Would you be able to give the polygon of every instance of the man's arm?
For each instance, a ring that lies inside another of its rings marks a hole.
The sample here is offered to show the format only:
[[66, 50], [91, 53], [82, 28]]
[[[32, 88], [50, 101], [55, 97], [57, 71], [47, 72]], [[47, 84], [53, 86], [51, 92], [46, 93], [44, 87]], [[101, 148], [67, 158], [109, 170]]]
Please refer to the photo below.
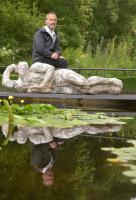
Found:
[[61, 52], [59, 42], [57, 37], [56, 40], [54, 44], [54, 52], [51, 56], [51, 58], [56, 60], [60, 58], [61, 54]]
[[57, 52], [59, 55], [60, 57], [61, 53], [62, 55], [60, 46], [59, 41], [57, 36], [56, 39], [56, 40], [54, 44], [54, 48], [55, 52]]
[[38, 31], [35, 33], [34, 39], [34, 43], [35, 47], [39, 54], [40, 54], [46, 57], [51, 57], [52, 53], [47, 47], [46, 47], [44, 38], [42, 32]]

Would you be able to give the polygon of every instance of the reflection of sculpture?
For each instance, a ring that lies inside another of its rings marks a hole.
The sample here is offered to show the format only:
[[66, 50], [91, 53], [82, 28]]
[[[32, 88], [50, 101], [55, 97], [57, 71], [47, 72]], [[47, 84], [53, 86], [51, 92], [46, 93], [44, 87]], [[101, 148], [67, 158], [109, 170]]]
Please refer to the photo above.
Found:
[[[8, 66], [4, 72], [3, 75], [2, 84], [7, 87], [11, 88], [15, 88], [19, 90], [19, 91], [36, 92], [49, 93], [47, 92], [60, 93], [69, 93], [67, 94], [80, 93], [92, 94], [103, 93], [118, 94], [122, 91], [123, 85], [121, 80], [114, 78], [105, 78], [94, 76], [92, 76], [88, 78], [86, 78], [73, 71], [69, 69], [61, 69], [55, 70], [53, 66], [47, 64], [41, 63], [35, 63], [29, 68], [28, 69], [28, 64], [25, 62], [19, 62], [18, 65], [13, 64]], [[13, 71], [17, 72], [19, 74], [19, 78], [16, 80], [12, 80], [10, 79], [10, 75]]]
[[[28, 140], [34, 144], [36, 145], [53, 141], [53, 138], [67, 139], [75, 136], [85, 132], [89, 134], [107, 133], [110, 132], [119, 132], [122, 126], [121, 124], [106, 124], [104, 125], [92, 125], [76, 126], [72, 128], [51, 128], [47, 127], [41, 128], [36, 128], [24, 126], [18, 126], [18, 130], [14, 132], [12, 136], [8, 139], [11, 141], [16, 140], [18, 143], [23, 144], [27, 142], [27, 140]], [[8, 125], [2, 125], [2, 129], [3, 133], [5, 136], [6, 137], [8, 133]]]

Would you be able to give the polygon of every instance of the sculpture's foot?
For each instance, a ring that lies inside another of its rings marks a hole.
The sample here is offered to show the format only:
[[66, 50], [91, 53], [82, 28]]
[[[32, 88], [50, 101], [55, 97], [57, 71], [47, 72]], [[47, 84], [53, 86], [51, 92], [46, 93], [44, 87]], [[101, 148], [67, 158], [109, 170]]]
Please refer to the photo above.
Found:
[[116, 78], [112, 78], [112, 83], [116, 86], [121, 87], [119, 88], [123, 88], [123, 84], [122, 81]]
[[102, 85], [104, 86], [98, 85], [94, 87], [90, 87], [90, 90], [88, 90], [89, 95], [90, 94], [99, 94], [103, 93], [117, 95], [121, 93], [122, 89], [122, 88], [116, 86]]
[[115, 94], [119, 95], [122, 91], [121, 87], [120, 89], [119, 87], [118, 89], [111, 91], [110, 94]]
[[104, 91], [108, 94], [114, 95], [118, 95], [122, 92], [122, 88], [121, 87], [113, 86], [108, 89], [107, 87], [107, 90]]

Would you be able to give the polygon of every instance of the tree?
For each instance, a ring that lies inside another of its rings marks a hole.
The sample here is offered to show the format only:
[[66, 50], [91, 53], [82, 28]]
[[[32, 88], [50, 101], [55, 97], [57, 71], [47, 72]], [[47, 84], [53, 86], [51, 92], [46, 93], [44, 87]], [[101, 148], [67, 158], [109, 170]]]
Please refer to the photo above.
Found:
[[102, 38], [106, 41], [115, 37], [119, 40], [123, 38], [128, 36], [128, 35], [132, 30], [132, 22], [134, 19], [136, 15], [136, 1], [130, 0], [124, 0], [126, 1], [120, 0], [101, 0], [93, 1], [85, 0], [87, 1], [83, 1], [82, 5], [80, 8], [82, 12], [82, 14], [86, 21], [86, 25], [84, 28], [85, 32], [84, 36], [85, 42], [84, 44], [85, 50], [89, 44], [91, 47], [95, 48], [97, 44], [101, 42]]

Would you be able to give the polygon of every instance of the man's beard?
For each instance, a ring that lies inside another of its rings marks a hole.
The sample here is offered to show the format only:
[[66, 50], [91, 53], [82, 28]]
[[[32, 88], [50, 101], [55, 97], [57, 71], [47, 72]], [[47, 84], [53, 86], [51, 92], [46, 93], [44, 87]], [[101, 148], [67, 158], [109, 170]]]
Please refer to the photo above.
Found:
[[49, 25], [49, 28], [53, 30], [55, 30], [56, 26], [57, 25], [51, 24], [53, 25]]

